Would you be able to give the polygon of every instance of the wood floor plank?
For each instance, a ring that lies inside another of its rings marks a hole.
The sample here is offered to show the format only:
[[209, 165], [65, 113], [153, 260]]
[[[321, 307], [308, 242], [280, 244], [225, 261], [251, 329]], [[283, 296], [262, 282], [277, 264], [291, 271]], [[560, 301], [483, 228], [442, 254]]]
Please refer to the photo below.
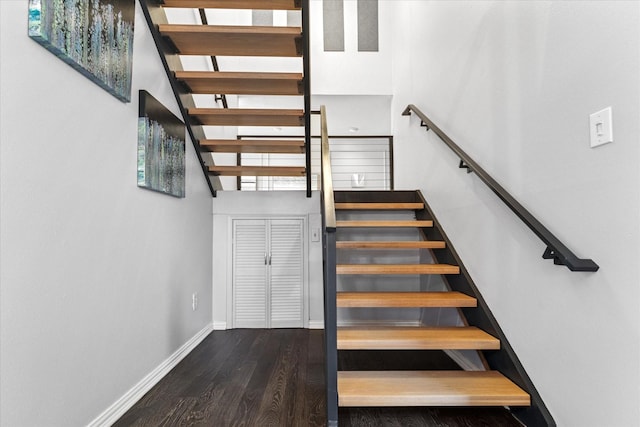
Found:
[[289, 386], [286, 392], [295, 396], [291, 399], [287, 399], [285, 406], [288, 420], [290, 424], [295, 424], [295, 420], [305, 419], [306, 396], [308, 376], [309, 355], [308, 336], [302, 329], [295, 331], [293, 339], [292, 346], [296, 354], [295, 365], [291, 371], [289, 381]]
[[500, 340], [475, 327], [377, 327], [339, 327], [337, 332], [338, 350], [364, 350], [368, 349], [379, 350], [393, 349], [397, 350], [500, 350]]
[[344, 308], [369, 307], [405, 308], [414, 307], [418, 308], [437, 307], [446, 307], [450, 308], [467, 307], [477, 307], [477, 300], [474, 298], [459, 292], [449, 292], [443, 291], [441, 292], [337, 292], [337, 307]]
[[324, 369], [325, 371], [324, 348], [324, 343], [322, 339], [316, 339], [315, 336], [323, 336], [322, 331], [316, 331], [316, 334], [309, 334], [308, 344], [306, 378], [304, 414], [302, 419], [312, 426], [326, 424], [325, 380]]
[[498, 372], [492, 371], [339, 371], [338, 376], [339, 406], [526, 406], [530, 405], [529, 395]]
[[288, 418], [287, 412], [285, 408], [287, 401], [287, 395], [291, 371], [291, 369], [297, 369], [298, 362], [293, 342], [289, 340], [288, 342], [282, 342], [280, 349], [280, 355], [277, 359], [273, 361], [270, 378], [265, 390], [259, 411], [260, 416], [256, 420], [256, 425], [289, 425], [281, 423], [281, 417]]
[[256, 350], [263, 346], [254, 340], [252, 344], [246, 351], [242, 357], [243, 361], [240, 364], [231, 357], [224, 363], [222, 368], [212, 380], [211, 385], [200, 397], [203, 403], [205, 417], [210, 418], [215, 415], [221, 420], [227, 420], [232, 418], [236, 415], [244, 393], [248, 385], [255, 373], [260, 373], [257, 369], [258, 361], [252, 358]]
[[210, 405], [207, 414], [208, 419], [219, 419], [219, 422], [228, 425], [256, 425], [258, 417], [260, 413], [260, 407], [265, 394], [264, 391], [268, 386], [271, 380], [272, 364], [279, 358], [282, 347], [282, 341], [279, 336], [273, 334], [272, 331], [264, 331], [263, 333], [257, 334], [247, 359], [249, 363], [256, 362], [256, 367], [253, 375], [243, 392], [234, 412], [228, 412], [225, 418], [220, 418], [216, 412], [218, 408], [218, 404]]
[[444, 241], [419, 240], [413, 241], [355, 241], [343, 240], [335, 242], [338, 249], [382, 249], [386, 250], [399, 249], [438, 249], [447, 247]]
[[412, 274], [459, 274], [460, 270], [458, 266], [443, 264], [339, 264], [336, 268], [336, 274], [362, 274], [385, 275], [392, 275], [399, 274], [403, 275]]
[[306, 358], [306, 351], [307, 347], [300, 339], [303, 331], [300, 329], [295, 331], [293, 340], [289, 342], [289, 346], [290, 356], [288, 360], [288, 366], [285, 367], [285, 385], [283, 393], [283, 401], [279, 415], [279, 425], [295, 425], [303, 411], [298, 411], [299, 408], [304, 406], [304, 394], [306, 375], [303, 362]]
[[179, 425], [187, 425], [191, 421], [195, 421], [201, 418], [194, 410], [194, 408], [197, 404], [197, 399], [193, 398], [182, 398], [177, 401], [175, 405], [171, 408], [172, 410], [166, 414], [162, 422], [157, 427], [167, 427]]

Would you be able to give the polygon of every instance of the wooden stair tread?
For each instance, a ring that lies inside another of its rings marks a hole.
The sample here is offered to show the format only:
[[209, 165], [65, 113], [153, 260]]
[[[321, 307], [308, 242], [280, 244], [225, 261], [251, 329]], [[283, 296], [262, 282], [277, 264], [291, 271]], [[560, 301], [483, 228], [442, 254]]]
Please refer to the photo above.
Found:
[[411, 210], [422, 209], [424, 208], [424, 204], [420, 202], [404, 203], [371, 203], [369, 202], [365, 203], [361, 203], [341, 202], [339, 203], [335, 203], [335, 209], [338, 210]]
[[287, 176], [302, 177], [306, 176], [306, 171], [305, 167], [290, 167], [244, 166], [219, 166], [215, 165], [208, 167], [210, 174], [221, 176]]
[[230, 126], [304, 126], [304, 114], [303, 110], [295, 109], [252, 109], [230, 108], [226, 109], [220, 108], [190, 108], [187, 113], [203, 125]]
[[293, 154], [304, 154], [305, 144], [303, 140], [251, 140], [243, 139], [241, 140], [203, 140], [199, 141], [200, 146], [203, 151], [215, 152], [238, 153], [270, 153]]
[[301, 41], [301, 27], [241, 26], [225, 26], [182, 24], [161, 24], [158, 29], [163, 36], [169, 38], [177, 50], [177, 53], [184, 55], [243, 56], [260, 56], [297, 57], [301, 56], [300, 47]]
[[434, 223], [430, 220], [385, 220], [383, 221], [379, 220], [341, 220], [336, 222], [338, 228], [359, 227], [367, 228], [370, 227], [432, 227]]
[[354, 307], [394, 307], [398, 308], [407, 307], [477, 307], [477, 299], [462, 293], [453, 291], [455, 292], [337, 292], [337, 307], [345, 308]]
[[276, 10], [299, 10], [301, 6], [300, 0], [162, 0], [161, 2], [163, 7], [189, 8], [206, 9], [253, 9]]
[[177, 79], [185, 83], [194, 94], [229, 94], [252, 95], [303, 95], [303, 88], [302, 81], [304, 76], [300, 73], [276, 73], [254, 72], [226, 72], [204, 71], [176, 71], [175, 75]]
[[428, 241], [424, 240], [422, 241], [337, 241], [335, 246], [339, 249], [432, 249], [445, 248], [446, 246], [445, 241]]
[[500, 343], [498, 339], [475, 327], [339, 327], [337, 333], [337, 345], [339, 350], [462, 350], [500, 350]]
[[336, 266], [336, 274], [386, 274], [390, 275], [397, 274], [459, 274], [461, 269], [457, 266], [446, 264], [340, 264]]
[[523, 390], [497, 371], [338, 371], [338, 392], [339, 406], [347, 407], [396, 406], [530, 406], [530, 396]]

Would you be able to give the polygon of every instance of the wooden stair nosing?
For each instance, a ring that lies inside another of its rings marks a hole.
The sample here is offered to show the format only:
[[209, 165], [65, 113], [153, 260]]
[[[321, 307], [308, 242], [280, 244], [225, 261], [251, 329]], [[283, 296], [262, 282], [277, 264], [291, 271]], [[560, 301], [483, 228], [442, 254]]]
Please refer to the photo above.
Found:
[[200, 140], [199, 144], [202, 151], [232, 153], [268, 153], [291, 154], [304, 154], [305, 144], [303, 140], [253, 140], [243, 139], [239, 140]]
[[342, 350], [500, 350], [500, 341], [496, 338], [476, 327], [339, 327], [337, 333], [337, 349]]
[[341, 220], [336, 222], [337, 228], [358, 228], [381, 227], [391, 227], [406, 228], [433, 227], [433, 221], [429, 220], [411, 220], [407, 221], [391, 220]]
[[441, 308], [477, 307], [477, 299], [467, 295], [456, 291], [441, 291], [436, 292], [337, 292], [337, 308], [356, 308], [360, 307], [371, 308], [377, 307], [396, 308], [429, 308], [427, 307]]
[[459, 274], [460, 270], [458, 266], [446, 264], [340, 264], [336, 266], [336, 274], [390, 275], [429, 274]]
[[301, 6], [300, 0], [162, 0], [161, 2], [163, 7], [180, 8], [209, 9], [250, 9], [273, 10], [300, 10]]
[[228, 56], [263, 56], [286, 57], [300, 57], [302, 53], [300, 51], [301, 27], [243, 26], [228, 26], [189, 24], [160, 24], [158, 28], [162, 36], [169, 39], [177, 51], [175, 53], [183, 55]]
[[420, 406], [530, 406], [530, 395], [498, 372], [494, 371], [338, 371], [338, 391], [339, 407], [361, 407]]
[[208, 168], [210, 174], [220, 176], [285, 176], [302, 177], [306, 176], [306, 171], [305, 167], [293, 167], [289, 166], [285, 167], [261, 166], [219, 166], [215, 165]]
[[228, 94], [251, 95], [303, 95], [303, 75], [299, 73], [273, 73], [237, 72], [192, 71], [175, 71], [175, 77], [186, 84], [192, 94]]
[[335, 209], [338, 210], [415, 210], [424, 208], [424, 204], [420, 202], [404, 202], [400, 203], [388, 202], [379, 203], [375, 202], [358, 203], [346, 202], [335, 203]]
[[446, 247], [446, 243], [443, 241], [419, 240], [413, 241], [355, 241], [344, 240], [335, 242], [338, 249], [383, 249], [387, 250], [396, 249], [440, 249]]
[[304, 126], [304, 114], [303, 110], [295, 109], [265, 109], [219, 108], [190, 108], [188, 111], [189, 116], [194, 118], [200, 125], [223, 126]]

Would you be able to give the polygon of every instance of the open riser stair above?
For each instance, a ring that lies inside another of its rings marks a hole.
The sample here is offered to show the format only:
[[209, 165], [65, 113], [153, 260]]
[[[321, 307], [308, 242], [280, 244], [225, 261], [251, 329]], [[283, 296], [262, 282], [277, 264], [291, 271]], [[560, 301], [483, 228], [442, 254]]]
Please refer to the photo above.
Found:
[[175, 77], [187, 87], [192, 93], [207, 94], [221, 94], [266, 95], [303, 95], [303, 77], [301, 73], [265, 73], [243, 72], [218, 72], [196, 71], [175, 72]]
[[[335, 205], [336, 288], [335, 301], [337, 312], [336, 347], [338, 354], [348, 353], [347, 359], [337, 357], [337, 401], [339, 407], [480, 406], [507, 406], [515, 416], [529, 425], [554, 425], [552, 419], [494, 319], [421, 193], [417, 191], [335, 191]], [[471, 353], [481, 365], [472, 370], [421, 367], [418, 371], [411, 365], [399, 368], [397, 361], [386, 363], [385, 356], [399, 352], [456, 352]], [[358, 365], [353, 360], [367, 360], [365, 356], [357, 358], [352, 355], [354, 351], [364, 355], [371, 353], [371, 361]]]
[[[212, 184], [212, 194], [222, 189], [219, 178], [224, 176], [295, 180], [311, 195], [310, 156], [310, 101], [308, 15], [308, 0], [142, 0], [143, 9], [182, 112], [184, 120], [201, 159], [203, 171]], [[229, 25], [209, 25], [207, 16], [214, 16], [218, 9], [235, 9], [249, 13], [253, 10], [279, 10], [301, 14], [302, 26]], [[290, 68], [295, 60], [299, 70], [274, 70], [272, 62], [269, 70], [251, 69], [220, 69], [223, 57], [233, 57], [235, 65], [240, 57], [253, 64], [252, 57], [288, 58], [281, 66]], [[166, 11], [173, 8], [192, 9], [201, 21], [192, 24], [169, 22]], [[213, 70], [183, 69], [181, 57], [201, 57], [210, 62]], [[302, 135], [296, 140], [287, 141], [264, 137], [273, 128], [291, 129], [291, 135]], [[229, 128], [254, 129], [256, 137], [229, 139]], [[283, 100], [282, 107], [274, 108], [272, 101], [266, 101], [273, 95]], [[248, 101], [242, 104], [234, 97], [245, 97]], [[252, 108], [243, 108], [246, 103]]]
[[294, 27], [216, 26], [172, 24], [159, 25], [159, 31], [175, 48], [175, 53], [183, 55], [218, 56], [260, 56], [283, 57], [302, 57], [302, 38], [301, 29]]

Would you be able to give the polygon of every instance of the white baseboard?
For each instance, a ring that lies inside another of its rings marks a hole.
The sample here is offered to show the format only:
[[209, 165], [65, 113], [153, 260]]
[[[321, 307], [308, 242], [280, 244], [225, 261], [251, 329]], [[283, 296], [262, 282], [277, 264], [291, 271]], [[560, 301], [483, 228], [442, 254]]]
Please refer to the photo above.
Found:
[[167, 359], [146, 376], [138, 383], [90, 423], [86, 427], [108, 427], [113, 424], [154, 386], [172, 369], [199, 344], [200, 344], [213, 329], [213, 324], [208, 324], [175, 352]]
[[227, 322], [225, 321], [213, 321], [213, 330], [227, 330]]
[[308, 327], [308, 329], [324, 329], [324, 321], [322, 320], [309, 320]]

